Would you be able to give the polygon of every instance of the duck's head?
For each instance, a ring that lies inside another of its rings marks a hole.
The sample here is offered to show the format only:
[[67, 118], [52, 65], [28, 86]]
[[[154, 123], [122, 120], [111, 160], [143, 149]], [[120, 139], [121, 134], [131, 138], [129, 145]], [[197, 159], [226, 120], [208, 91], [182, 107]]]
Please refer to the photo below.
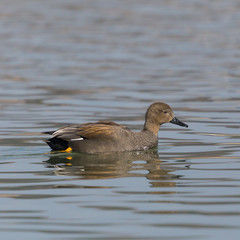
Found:
[[158, 126], [158, 130], [160, 126], [165, 123], [169, 123], [169, 122], [180, 126], [187, 127], [188, 127], [188, 125], [182, 122], [175, 117], [173, 112], [171, 108], [168, 104], [160, 102], [156, 102], [152, 104], [151, 104], [149, 108], [147, 110], [145, 116], [145, 129], [147, 129]]

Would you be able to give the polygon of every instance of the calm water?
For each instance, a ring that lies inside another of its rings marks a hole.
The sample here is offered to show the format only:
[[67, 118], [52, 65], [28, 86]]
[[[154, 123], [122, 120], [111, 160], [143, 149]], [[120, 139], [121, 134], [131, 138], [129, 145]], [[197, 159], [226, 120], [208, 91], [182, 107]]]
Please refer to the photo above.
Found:
[[[240, 108], [240, 5], [238, 0], [218, 1], [186, 0], [159, 1], [155, 0], [118, 1], [114, 0], [94, 1], [72, 0], [66, 1], [20, 0], [0, 0], [0, 147], [1, 153], [0, 168], [0, 229], [1, 239], [142, 239], [238, 239], [240, 234], [240, 134], [239, 130]], [[159, 145], [157, 151], [99, 155], [85, 155], [70, 153], [50, 153], [48, 146], [42, 141], [48, 136], [40, 135], [42, 131], [52, 130], [69, 123], [81, 123], [86, 121], [111, 120], [126, 125], [135, 130], [141, 130], [146, 109], [153, 101], [163, 101], [172, 106], [177, 117], [189, 125], [188, 129], [169, 124], [163, 126], [159, 134]]]

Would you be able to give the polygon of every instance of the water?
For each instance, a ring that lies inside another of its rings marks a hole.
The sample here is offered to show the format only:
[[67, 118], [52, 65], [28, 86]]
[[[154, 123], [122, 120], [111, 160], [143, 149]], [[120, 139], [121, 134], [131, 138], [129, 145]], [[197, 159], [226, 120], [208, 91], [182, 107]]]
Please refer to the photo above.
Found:
[[[240, 6], [237, 0], [223, 1], [176, 1], [119, 1], [115, 0], [97, 1], [48, 1], [32, 0], [10, 1], [1, 0], [0, 20], [0, 134], [1, 165], [0, 176], [0, 230], [2, 239], [151, 239], [238, 239], [240, 231], [239, 217], [240, 213], [240, 177], [239, 134], [240, 90], [240, 34], [239, 30]], [[164, 125], [159, 132], [159, 145], [157, 151], [100, 155], [82, 155], [71, 153], [50, 153], [48, 146], [42, 141], [47, 138], [41, 132], [55, 129], [66, 124], [102, 120], [111, 120], [126, 125], [134, 130], [141, 130], [146, 109], [153, 101], [165, 101], [172, 107], [177, 117], [189, 125], [188, 129], [169, 124]]]

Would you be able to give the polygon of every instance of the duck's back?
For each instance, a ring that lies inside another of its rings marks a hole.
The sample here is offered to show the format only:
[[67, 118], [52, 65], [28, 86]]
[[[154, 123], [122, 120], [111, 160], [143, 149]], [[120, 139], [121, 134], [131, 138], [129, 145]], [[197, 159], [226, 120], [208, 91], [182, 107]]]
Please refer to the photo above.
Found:
[[54, 150], [64, 150], [69, 147], [73, 150], [78, 152], [87, 153], [113, 152], [120, 151], [126, 151], [141, 150], [149, 148], [157, 145], [157, 138], [150, 133], [139, 132], [139, 133], [132, 132], [131, 130], [126, 127], [116, 123], [108, 121], [102, 121], [94, 123], [88, 123], [75, 125], [71, 125], [66, 127], [61, 128], [54, 132], [51, 131], [52, 137], [46, 141], [50, 147]]
[[127, 127], [108, 121], [101, 121], [94, 123], [88, 123], [75, 125], [71, 125], [66, 127], [61, 128], [54, 132], [48, 132], [53, 136], [46, 141], [50, 147], [54, 150], [64, 150], [70, 147], [74, 150], [79, 152], [88, 153], [102, 152], [111, 151], [116, 151], [121, 148], [127, 148], [126, 143], [126, 139], [128, 139], [132, 132]]

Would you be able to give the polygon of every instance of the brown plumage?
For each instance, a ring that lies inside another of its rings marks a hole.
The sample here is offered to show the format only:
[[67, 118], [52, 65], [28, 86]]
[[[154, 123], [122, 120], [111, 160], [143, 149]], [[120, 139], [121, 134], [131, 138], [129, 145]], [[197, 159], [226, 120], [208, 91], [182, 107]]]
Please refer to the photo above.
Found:
[[115, 152], [126, 151], [143, 150], [155, 147], [158, 143], [158, 132], [161, 125], [168, 122], [187, 127], [187, 125], [175, 118], [171, 109], [167, 104], [158, 102], [152, 104], [148, 109], [145, 115], [145, 122], [143, 130], [140, 132], [133, 132], [128, 128], [119, 124], [109, 121], [101, 121], [94, 123], [89, 123], [66, 126], [57, 130], [58, 131], [45, 132], [53, 136], [49, 139], [45, 142], [54, 150], [65, 150], [70, 148], [75, 151], [85, 153]]

